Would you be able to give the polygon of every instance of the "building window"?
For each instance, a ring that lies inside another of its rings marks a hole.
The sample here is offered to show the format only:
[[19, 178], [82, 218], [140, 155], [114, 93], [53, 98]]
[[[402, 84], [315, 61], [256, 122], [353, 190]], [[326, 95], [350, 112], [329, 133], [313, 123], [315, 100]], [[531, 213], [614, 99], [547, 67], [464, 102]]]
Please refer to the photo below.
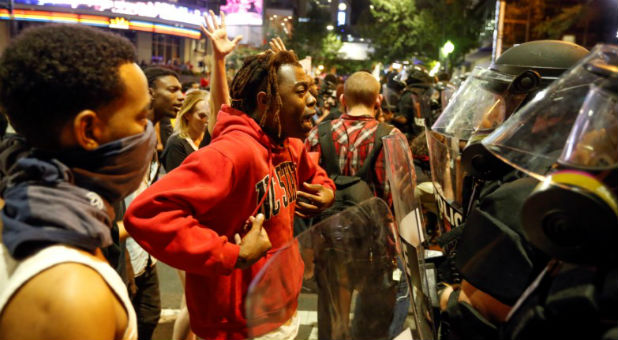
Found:
[[163, 34], [159, 34], [153, 33], [152, 53], [153, 63], [161, 63], [170, 64], [175, 62], [179, 62], [181, 39], [180, 37], [172, 36]]

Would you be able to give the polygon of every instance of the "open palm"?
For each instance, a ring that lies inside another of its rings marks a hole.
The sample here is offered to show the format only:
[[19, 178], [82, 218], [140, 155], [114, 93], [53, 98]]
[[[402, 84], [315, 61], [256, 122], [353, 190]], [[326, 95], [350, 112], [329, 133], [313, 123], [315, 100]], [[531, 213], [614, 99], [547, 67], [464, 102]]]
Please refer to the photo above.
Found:
[[225, 14], [221, 11], [221, 23], [217, 24], [216, 16], [212, 10], [209, 11], [210, 16], [210, 20], [208, 20], [208, 15], [204, 15], [204, 23], [201, 27], [202, 31], [210, 38], [213, 48], [215, 54], [222, 55], [224, 56], [232, 52], [242, 38], [242, 36], [236, 36], [233, 40], [229, 40], [226, 29], [225, 22]]

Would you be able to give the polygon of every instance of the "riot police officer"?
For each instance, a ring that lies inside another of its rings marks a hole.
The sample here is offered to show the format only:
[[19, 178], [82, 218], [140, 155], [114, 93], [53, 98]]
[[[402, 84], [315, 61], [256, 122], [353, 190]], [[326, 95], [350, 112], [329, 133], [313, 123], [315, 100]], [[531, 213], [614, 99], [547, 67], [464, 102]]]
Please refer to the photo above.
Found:
[[398, 105], [398, 111], [393, 118], [392, 122], [407, 136], [409, 140], [412, 140], [424, 131], [426, 125], [425, 120], [430, 118], [432, 110], [431, 109], [430, 96], [432, 87], [435, 82], [434, 78], [430, 76], [426, 68], [420, 65], [413, 65], [408, 67], [398, 75], [395, 79], [405, 86], [401, 94]]
[[515, 304], [501, 330], [502, 337], [508, 339], [547, 338], [616, 338], [618, 322], [616, 303], [618, 299], [618, 250], [615, 245], [618, 234], [618, 126], [618, 46], [599, 45], [576, 67], [572, 69], [483, 141], [485, 147], [501, 159], [541, 181], [523, 203], [520, 216], [526, 242], [552, 258], [528, 287]]
[[[529, 179], [513, 182], [522, 176], [485, 152], [479, 152], [479, 142], [514, 112], [589, 52], [584, 47], [560, 41], [536, 41], [522, 44], [508, 50], [487, 69], [477, 69], [473, 71], [434, 125], [428, 137], [436, 195], [445, 221], [444, 231], [455, 228], [441, 239], [451, 261], [445, 261], [455, 274], [446, 278], [456, 280], [459, 273], [463, 276], [462, 287], [450, 295], [450, 287], [443, 296], [446, 319], [451, 328], [451, 337], [497, 337], [495, 324], [503, 321], [511, 306], [538, 270], [535, 266], [548, 260], [543, 254], [522, 243], [518, 233], [512, 231], [522, 229], [516, 214], [537, 181]], [[498, 266], [498, 270], [490, 266], [484, 267], [488, 262]]]
[[385, 76], [386, 80], [382, 87], [382, 94], [384, 98], [384, 103], [388, 112], [392, 113], [396, 113], [398, 110], [398, 106], [400, 99], [401, 93], [405, 86], [406, 85], [397, 80], [396, 78], [400, 71], [399, 69], [393, 67]]

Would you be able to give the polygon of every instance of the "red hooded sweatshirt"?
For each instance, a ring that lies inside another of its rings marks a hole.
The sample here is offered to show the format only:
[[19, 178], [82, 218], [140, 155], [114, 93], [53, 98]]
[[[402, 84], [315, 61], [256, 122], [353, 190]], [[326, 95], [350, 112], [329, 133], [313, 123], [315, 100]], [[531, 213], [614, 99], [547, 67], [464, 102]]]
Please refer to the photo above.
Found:
[[[335, 191], [335, 186], [323, 169], [310, 159], [300, 139], [285, 139], [283, 146], [276, 146], [255, 121], [246, 114], [224, 105], [218, 115], [211, 144], [189, 155], [179, 167], [164, 176], [135, 199], [127, 210], [124, 220], [125, 227], [137, 242], [158, 259], [172, 266], [186, 271], [186, 296], [192, 329], [198, 336], [208, 339], [245, 339], [248, 335], [244, 303], [250, 283], [274, 252], [293, 240], [293, 221], [297, 190], [306, 182], [323, 185]], [[304, 266], [299, 256], [289, 260], [289, 271], [280, 284], [270, 287], [260, 314], [253, 317], [259, 325], [252, 322], [252, 335], [259, 335], [274, 330], [290, 318], [296, 310]], [[265, 214], [264, 227], [273, 246], [267, 255], [245, 270], [235, 268], [240, 247], [233, 243], [235, 233], [243, 234], [243, 224], [255, 212], [263, 196], [267, 196], [258, 210]]]

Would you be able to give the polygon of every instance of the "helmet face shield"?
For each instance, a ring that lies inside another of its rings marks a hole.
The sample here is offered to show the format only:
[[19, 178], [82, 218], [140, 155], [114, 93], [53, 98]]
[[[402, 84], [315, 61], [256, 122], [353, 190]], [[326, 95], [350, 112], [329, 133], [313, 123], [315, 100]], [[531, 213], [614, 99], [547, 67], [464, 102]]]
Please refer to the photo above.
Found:
[[470, 75], [451, 99], [447, 107], [434, 124], [432, 130], [446, 136], [456, 138], [460, 140], [469, 140], [472, 135], [482, 131], [493, 130], [503, 122], [505, 118], [517, 108], [525, 98], [526, 94], [513, 94], [509, 92], [509, 86], [517, 77], [503, 74], [492, 70], [477, 67]]
[[[568, 162], [582, 162], [585, 157], [600, 157], [599, 153], [601, 146], [596, 146], [597, 152], [584, 152], [584, 140], [585, 135], [582, 131], [592, 129], [597, 135], [602, 133], [599, 124], [610, 124], [610, 118], [605, 119], [605, 123], [599, 122], [598, 112], [612, 112], [615, 120], [616, 114], [614, 97], [606, 95], [594, 85], [602, 82], [607, 78], [588, 70], [588, 65], [594, 63], [613, 64], [617, 63], [618, 53], [618, 46], [600, 45], [593, 49], [591, 53], [544, 90], [540, 92], [528, 103], [514, 114], [492, 133], [482, 141], [486, 148], [504, 162], [540, 180], [553, 168], [561, 155]], [[579, 132], [578, 142], [571, 141], [571, 146], [564, 150], [567, 139], [577, 138], [569, 136], [575, 124]], [[597, 141], [593, 134], [588, 134], [586, 138]], [[590, 117], [595, 116], [595, 122], [585, 119], [586, 115]], [[609, 126], [604, 126], [606, 135], [614, 132], [608, 131]], [[614, 158], [616, 150], [614, 143]]]
[[585, 99], [578, 116], [574, 124], [558, 162], [564, 166], [596, 171], [600, 171], [618, 167], [618, 94], [609, 92], [597, 86], [593, 86]]

